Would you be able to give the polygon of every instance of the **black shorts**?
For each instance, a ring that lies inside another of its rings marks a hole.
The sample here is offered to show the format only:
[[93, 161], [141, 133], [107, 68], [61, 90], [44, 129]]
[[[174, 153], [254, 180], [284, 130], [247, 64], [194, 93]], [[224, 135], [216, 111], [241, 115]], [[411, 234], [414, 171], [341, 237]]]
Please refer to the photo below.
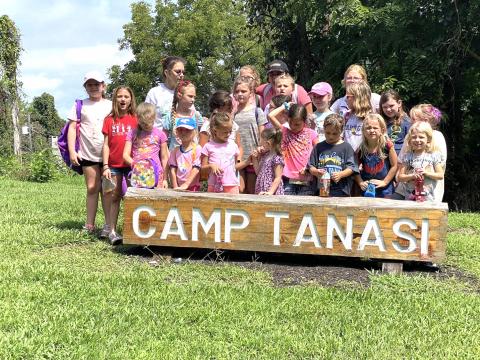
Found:
[[101, 168], [103, 164], [100, 162], [95, 162], [83, 159], [78, 163], [83, 167], [96, 166], [97, 166]]

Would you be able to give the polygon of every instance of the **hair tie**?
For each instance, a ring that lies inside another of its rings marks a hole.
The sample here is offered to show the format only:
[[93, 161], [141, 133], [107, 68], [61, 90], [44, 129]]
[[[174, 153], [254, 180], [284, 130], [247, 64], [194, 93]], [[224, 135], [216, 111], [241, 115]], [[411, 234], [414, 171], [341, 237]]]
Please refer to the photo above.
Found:
[[435, 118], [435, 119], [439, 121], [441, 119], [442, 115], [441, 111], [437, 108], [434, 106], [432, 106], [430, 110], [430, 112]]

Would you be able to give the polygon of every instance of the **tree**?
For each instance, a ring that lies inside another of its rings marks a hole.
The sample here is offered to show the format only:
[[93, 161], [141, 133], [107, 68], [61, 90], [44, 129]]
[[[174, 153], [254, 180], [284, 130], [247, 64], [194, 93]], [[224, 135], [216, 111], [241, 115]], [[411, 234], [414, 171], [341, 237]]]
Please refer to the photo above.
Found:
[[110, 68], [110, 75], [112, 82], [110, 89], [121, 84], [131, 85], [138, 98], [143, 99], [149, 89], [161, 81], [161, 59], [169, 55], [183, 56], [187, 61], [187, 76], [197, 87], [197, 96], [200, 107], [204, 107], [210, 94], [217, 89], [230, 89], [233, 80], [240, 66], [250, 64], [263, 68], [265, 56], [266, 43], [259, 40], [259, 33], [255, 26], [248, 26], [246, 10], [242, 1], [222, 0], [217, 1], [205, 0], [182, 0], [178, 1], [157, 1], [153, 14], [150, 5], [144, 2], [132, 4], [132, 21], [124, 26], [124, 36], [120, 41], [120, 49], [131, 49], [135, 58], [122, 69], [118, 66]]
[[[19, 84], [17, 80], [17, 68], [20, 63], [19, 58], [21, 50], [19, 33], [13, 21], [8, 18], [8, 16], [4, 15], [0, 17], [0, 135], [1, 139], [13, 140], [13, 151], [16, 155], [20, 155], [20, 137], [18, 116], [19, 112], [18, 102]], [[0, 144], [0, 150], [3, 153], [12, 153], [11, 143], [2, 141]]]

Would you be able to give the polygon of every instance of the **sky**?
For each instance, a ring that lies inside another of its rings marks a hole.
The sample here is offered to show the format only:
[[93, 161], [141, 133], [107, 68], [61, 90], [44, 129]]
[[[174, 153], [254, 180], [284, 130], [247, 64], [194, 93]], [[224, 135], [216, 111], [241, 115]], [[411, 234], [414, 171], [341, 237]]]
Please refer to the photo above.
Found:
[[[106, 76], [108, 68], [114, 65], [123, 65], [133, 58], [131, 52], [126, 50], [120, 51], [118, 41], [123, 35], [122, 26], [131, 20], [130, 4], [136, 1], [130, 0], [84, 0], [80, 1], [70, 0], [0, 0], [0, 15], [7, 15], [15, 24], [21, 35], [22, 54], [19, 77], [26, 100], [31, 101], [34, 97], [46, 92], [54, 96], [56, 108], [60, 116], [65, 119], [76, 98], [84, 98], [86, 94], [82, 86], [84, 73], [96, 69]], [[147, 2], [153, 4], [153, 0]]]

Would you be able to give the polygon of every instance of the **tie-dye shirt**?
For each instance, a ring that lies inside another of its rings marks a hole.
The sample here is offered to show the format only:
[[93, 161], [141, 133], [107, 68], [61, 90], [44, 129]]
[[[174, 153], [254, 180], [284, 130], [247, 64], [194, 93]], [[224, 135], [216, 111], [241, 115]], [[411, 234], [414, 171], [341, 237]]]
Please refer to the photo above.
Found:
[[[182, 146], [176, 147], [170, 154], [168, 162], [169, 166], [177, 169], [176, 175], [177, 179], [178, 187], [185, 183], [194, 167], [200, 169], [201, 165], [200, 161], [201, 157], [202, 147], [199, 145], [194, 143], [191, 149], [187, 151], [183, 150]], [[199, 176], [197, 176], [196, 180], [192, 182], [189, 189], [195, 188], [200, 186]]]
[[150, 158], [154, 160], [158, 164], [160, 169], [162, 169], [161, 164], [160, 158], [161, 144], [166, 142], [167, 140], [165, 133], [157, 128], [153, 128], [153, 130], [149, 132], [145, 131], [131, 130], [127, 135], [126, 141], [132, 142], [132, 157], [134, 161]]
[[285, 166], [283, 172], [283, 176], [293, 180], [303, 181], [307, 182], [313, 180], [309, 174], [300, 174], [301, 171], [304, 170], [307, 165], [312, 149], [317, 142], [318, 134], [312, 129], [305, 126], [302, 130], [296, 133], [293, 132], [288, 128], [283, 125], [281, 129], [282, 133], [282, 139], [281, 148], [285, 162]]

